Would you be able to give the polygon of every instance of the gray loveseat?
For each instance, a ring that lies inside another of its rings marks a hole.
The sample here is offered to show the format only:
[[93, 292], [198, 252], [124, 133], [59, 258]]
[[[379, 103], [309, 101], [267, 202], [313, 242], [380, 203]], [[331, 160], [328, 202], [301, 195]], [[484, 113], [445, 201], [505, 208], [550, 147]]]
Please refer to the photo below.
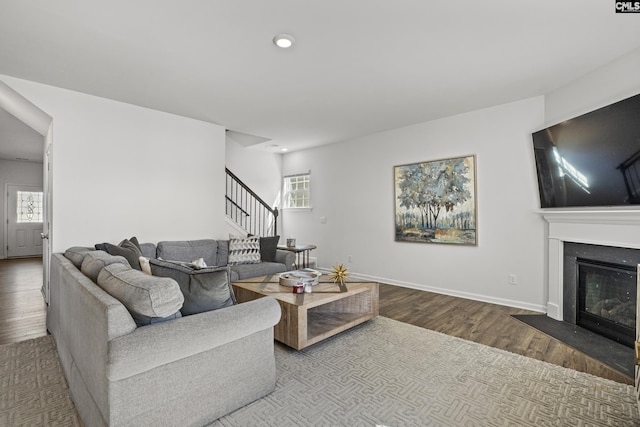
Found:
[[[73, 401], [86, 427], [160, 425], [201, 426], [208, 423], [271, 392], [275, 387], [275, 362], [273, 348], [273, 326], [280, 320], [280, 308], [275, 299], [268, 297], [237, 305], [232, 294], [226, 293], [222, 299], [219, 289], [216, 296], [224, 308], [182, 316], [179, 310], [185, 301], [177, 282], [172, 278], [151, 276], [131, 268], [125, 258], [83, 248], [53, 254], [51, 258], [50, 297], [46, 325], [54, 338]], [[188, 259], [200, 258], [201, 244], [176, 245]], [[171, 245], [146, 245], [139, 246], [148, 256], [153, 249], [160, 252]], [[230, 277], [228, 268], [218, 267], [214, 274], [228, 282]], [[191, 245], [193, 252], [186, 250]]]

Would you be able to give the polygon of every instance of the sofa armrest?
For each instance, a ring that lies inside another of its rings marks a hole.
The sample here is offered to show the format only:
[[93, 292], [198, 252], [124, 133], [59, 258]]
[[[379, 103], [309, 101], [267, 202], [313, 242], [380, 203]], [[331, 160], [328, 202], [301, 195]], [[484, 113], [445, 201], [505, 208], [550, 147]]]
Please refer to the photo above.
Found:
[[281, 263], [285, 265], [287, 270], [288, 271], [294, 268], [293, 266], [296, 261], [296, 256], [294, 252], [283, 250], [277, 249], [276, 252], [275, 262]]
[[130, 334], [113, 339], [109, 343], [107, 376], [110, 381], [115, 381], [135, 375], [172, 362], [180, 360], [273, 327], [280, 320], [281, 312], [278, 302], [272, 297], [264, 297], [259, 299], [225, 308], [184, 317], [179, 319], [138, 328]]

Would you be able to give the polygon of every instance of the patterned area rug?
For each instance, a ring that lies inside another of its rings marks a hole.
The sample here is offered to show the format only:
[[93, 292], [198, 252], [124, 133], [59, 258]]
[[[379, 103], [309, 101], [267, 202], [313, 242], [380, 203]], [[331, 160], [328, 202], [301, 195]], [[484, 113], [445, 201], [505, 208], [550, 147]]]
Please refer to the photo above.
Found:
[[640, 425], [640, 419], [633, 387], [464, 340], [381, 317], [377, 317], [365, 324], [299, 352], [276, 345], [278, 380], [275, 392], [215, 422], [212, 426], [500, 426], [627, 426]]
[[[299, 352], [277, 344], [276, 349], [278, 379], [275, 392], [214, 422], [212, 426], [538, 426], [640, 426], [640, 419], [632, 387], [611, 381], [381, 317], [377, 317], [367, 323]], [[0, 426], [80, 426], [61, 370], [52, 337], [44, 337], [0, 347]]]
[[81, 426], [73, 404], [69, 396], [67, 385], [59, 361], [53, 338], [50, 335], [17, 343], [0, 346], [0, 426]]

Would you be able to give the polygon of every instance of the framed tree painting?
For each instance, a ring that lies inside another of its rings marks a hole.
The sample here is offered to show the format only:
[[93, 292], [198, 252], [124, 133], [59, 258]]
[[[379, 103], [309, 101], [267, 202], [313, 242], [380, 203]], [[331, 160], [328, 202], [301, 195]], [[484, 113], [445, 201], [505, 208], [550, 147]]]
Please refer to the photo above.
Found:
[[395, 192], [395, 241], [454, 244], [465, 245], [477, 245], [476, 159], [475, 154], [462, 157], [458, 157], [397, 166], [394, 167]]

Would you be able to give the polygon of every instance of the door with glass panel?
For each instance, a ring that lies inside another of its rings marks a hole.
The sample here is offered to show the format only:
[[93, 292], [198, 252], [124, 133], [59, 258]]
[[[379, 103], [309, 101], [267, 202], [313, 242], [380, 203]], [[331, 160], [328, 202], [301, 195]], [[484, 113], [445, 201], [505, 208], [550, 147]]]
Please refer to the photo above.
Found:
[[20, 257], [41, 256], [43, 251], [41, 234], [43, 230], [43, 192], [41, 187], [11, 185], [7, 185], [7, 257]]

